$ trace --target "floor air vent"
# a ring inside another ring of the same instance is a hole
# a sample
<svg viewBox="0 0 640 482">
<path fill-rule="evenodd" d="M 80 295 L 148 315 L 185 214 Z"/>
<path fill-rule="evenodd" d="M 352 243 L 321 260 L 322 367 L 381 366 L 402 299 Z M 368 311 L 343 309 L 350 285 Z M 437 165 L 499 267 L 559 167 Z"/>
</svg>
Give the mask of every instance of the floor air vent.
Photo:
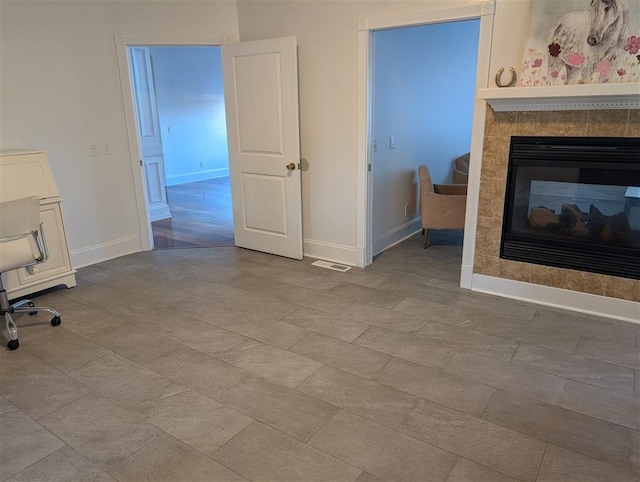
<svg viewBox="0 0 640 482">
<path fill-rule="evenodd" d="M 352 268 L 349 266 L 332 263 L 327 261 L 319 260 L 314 262 L 313 261 L 312 265 L 317 266 L 324 268 L 338 271 L 342 272 L 346 272 Z"/>
</svg>

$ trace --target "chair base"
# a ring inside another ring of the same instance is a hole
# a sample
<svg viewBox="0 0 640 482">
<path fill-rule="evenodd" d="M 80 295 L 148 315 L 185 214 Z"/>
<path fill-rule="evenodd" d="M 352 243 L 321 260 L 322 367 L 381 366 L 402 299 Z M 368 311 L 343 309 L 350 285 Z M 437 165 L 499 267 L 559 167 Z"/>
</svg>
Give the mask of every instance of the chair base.
<svg viewBox="0 0 640 482">
<path fill-rule="evenodd" d="M 59 326 L 61 323 L 60 313 L 52 308 L 44 307 L 36 307 L 32 301 L 27 299 L 22 300 L 11 305 L 9 302 L 6 290 L 0 289 L 0 315 L 3 315 L 5 319 L 5 324 L 9 337 L 9 341 L 6 346 L 10 350 L 16 350 L 19 346 L 17 326 L 13 319 L 12 314 L 17 313 L 27 313 L 30 315 L 34 315 L 41 311 L 50 312 L 53 316 L 50 322 L 52 326 Z"/>
</svg>

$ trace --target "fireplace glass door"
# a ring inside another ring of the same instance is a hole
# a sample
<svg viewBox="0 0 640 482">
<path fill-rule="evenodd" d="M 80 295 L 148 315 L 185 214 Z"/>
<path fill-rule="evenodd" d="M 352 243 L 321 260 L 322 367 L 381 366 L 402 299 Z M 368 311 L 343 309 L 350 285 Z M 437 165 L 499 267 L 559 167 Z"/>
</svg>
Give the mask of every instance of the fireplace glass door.
<svg viewBox="0 0 640 482">
<path fill-rule="evenodd" d="M 636 138 L 512 137 L 510 152 L 501 248 L 501 258 L 631 278 L 640 279 L 640 140 Z"/>
</svg>

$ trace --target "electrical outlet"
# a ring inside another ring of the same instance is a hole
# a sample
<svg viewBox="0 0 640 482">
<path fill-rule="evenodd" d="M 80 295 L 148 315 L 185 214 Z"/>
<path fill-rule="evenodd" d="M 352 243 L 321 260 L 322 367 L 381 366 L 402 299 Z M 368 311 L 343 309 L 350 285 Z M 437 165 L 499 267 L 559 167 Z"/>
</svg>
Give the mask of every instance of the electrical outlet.
<svg viewBox="0 0 640 482">
<path fill-rule="evenodd" d="M 395 138 L 394 136 L 390 136 L 389 139 L 389 149 L 395 149 Z"/>
<path fill-rule="evenodd" d="M 91 144 L 90 147 L 90 156 L 93 157 L 97 157 L 99 154 L 99 149 L 97 144 Z"/>
<path fill-rule="evenodd" d="M 102 149 L 103 155 L 110 155 L 112 154 L 110 145 L 108 142 L 103 144 Z"/>
<path fill-rule="evenodd" d="M 373 141 L 373 152 L 377 152 L 377 141 L 375 138 Z"/>
<path fill-rule="evenodd" d="M 201 161 L 200 164 L 200 168 L 204 168 L 204 162 Z"/>
</svg>

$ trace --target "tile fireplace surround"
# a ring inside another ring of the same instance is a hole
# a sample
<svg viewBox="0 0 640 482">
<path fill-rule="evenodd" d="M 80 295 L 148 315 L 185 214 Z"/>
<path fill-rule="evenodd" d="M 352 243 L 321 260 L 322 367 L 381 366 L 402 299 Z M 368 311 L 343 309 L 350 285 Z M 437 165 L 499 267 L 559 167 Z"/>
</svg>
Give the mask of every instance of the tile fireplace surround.
<svg viewBox="0 0 640 482">
<path fill-rule="evenodd" d="M 516 111 L 495 112 L 491 107 L 487 106 L 480 188 L 475 264 L 473 270 L 476 274 L 558 288 L 632 301 L 640 301 L 640 281 L 592 273 L 506 260 L 499 258 L 510 137 L 515 135 L 530 136 L 585 136 L 640 137 L 640 109 L 594 110 L 530 111 Z"/>
</svg>

